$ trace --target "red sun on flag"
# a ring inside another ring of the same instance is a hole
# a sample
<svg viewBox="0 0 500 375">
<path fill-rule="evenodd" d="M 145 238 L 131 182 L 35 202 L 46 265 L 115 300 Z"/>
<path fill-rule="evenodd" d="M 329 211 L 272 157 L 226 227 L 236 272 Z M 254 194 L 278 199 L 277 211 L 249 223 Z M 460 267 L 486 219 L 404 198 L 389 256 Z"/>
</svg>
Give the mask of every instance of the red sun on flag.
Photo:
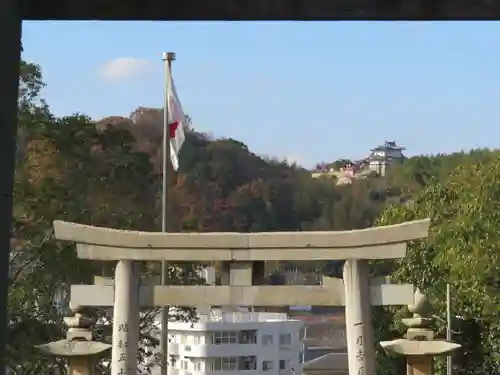
<svg viewBox="0 0 500 375">
<path fill-rule="evenodd" d="M 179 125 L 179 122 L 174 122 L 170 124 L 169 129 L 170 134 L 170 138 L 175 138 L 176 131 Z"/>
</svg>

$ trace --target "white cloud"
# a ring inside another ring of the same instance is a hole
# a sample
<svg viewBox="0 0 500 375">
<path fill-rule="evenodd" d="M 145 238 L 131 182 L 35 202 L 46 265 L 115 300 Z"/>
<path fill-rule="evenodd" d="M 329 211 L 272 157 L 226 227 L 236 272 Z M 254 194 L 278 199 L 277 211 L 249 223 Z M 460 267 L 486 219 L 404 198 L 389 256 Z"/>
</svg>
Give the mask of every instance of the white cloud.
<svg viewBox="0 0 500 375">
<path fill-rule="evenodd" d="M 113 82 L 120 82 L 143 75 L 149 70 L 150 66 L 150 62 L 146 60 L 131 58 L 123 57 L 125 58 L 119 58 L 108 61 L 101 66 L 100 71 L 100 77 L 106 81 Z"/>
</svg>

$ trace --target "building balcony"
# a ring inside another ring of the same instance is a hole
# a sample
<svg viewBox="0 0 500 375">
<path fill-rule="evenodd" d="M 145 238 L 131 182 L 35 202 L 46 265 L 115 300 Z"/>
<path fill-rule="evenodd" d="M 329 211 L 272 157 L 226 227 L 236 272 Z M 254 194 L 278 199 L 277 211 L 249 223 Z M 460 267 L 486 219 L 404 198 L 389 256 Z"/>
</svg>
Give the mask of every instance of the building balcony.
<svg viewBox="0 0 500 375">
<path fill-rule="evenodd" d="M 300 368 L 295 371 L 291 370 L 273 370 L 264 372 L 261 370 L 236 370 L 226 371 L 228 370 L 220 371 L 197 371 L 174 369 L 169 369 L 168 371 L 169 375 L 260 375 L 264 374 L 275 375 L 302 375 L 302 371 Z"/>
<path fill-rule="evenodd" d="M 184 345 L 177 343 L 168 343 L 168 353 L 171 354 L 178 354 L 180 350 L 180 347 Z"/>
<path fill-rule="evenodd" d="M 255 355 L 257 356 L 269 350 L 266 346 L 255 344 L 225 344 L 217 345 L 211 344 L 201 345 L 169 343 L 168 349 L 168 353 L 172 355 L 178 355 L 184 357 L 190 357 L 201 358 L 237 356 L 241 355 L 241 353 L 245 353 L 245 355 Z"/>
</svg>

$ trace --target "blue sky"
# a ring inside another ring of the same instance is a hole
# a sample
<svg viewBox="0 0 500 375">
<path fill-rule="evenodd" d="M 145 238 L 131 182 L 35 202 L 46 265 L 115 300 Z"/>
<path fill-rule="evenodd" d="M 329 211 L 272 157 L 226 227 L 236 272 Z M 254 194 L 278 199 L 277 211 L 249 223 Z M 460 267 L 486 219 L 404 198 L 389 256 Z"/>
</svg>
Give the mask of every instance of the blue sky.
<svg viewBox="0 0 500 375">
<path fill-rule="evenodd" d="M 328 161 L 343 157 L 365 157 L 370 148 L 387 140 L 394 140 L 406 147 L 408 155 L 448 152 L 479 147 L 500 147 L 500 22 L 146 22 L 24 22 L 23 27 L 24 58 L 41 65 L 47 86 L 44 95 L 56 115 L 66 115 L 79 111 L 96 119 L 110 115 L 127 115 L 138 106 L 161 107 L 163 100 L 163 74 L 161 54 L 164 50 L 178 53 L 173 68 L 173 75 L 185 112 L 191 116 L 196 129 L 218 136 L 232 137 L 246 143 L 255 153 L 288 158 L 308 166 L 323 160 Z"/>
</svg>

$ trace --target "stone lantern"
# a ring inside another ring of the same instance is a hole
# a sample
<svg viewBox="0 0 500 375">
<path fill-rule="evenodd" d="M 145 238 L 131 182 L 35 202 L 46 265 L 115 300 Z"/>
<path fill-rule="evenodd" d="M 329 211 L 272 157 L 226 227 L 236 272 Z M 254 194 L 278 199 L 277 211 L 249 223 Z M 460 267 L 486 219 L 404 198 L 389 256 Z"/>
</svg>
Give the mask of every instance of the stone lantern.
<svg viewBox="0 0 500 375">
<path fill-rule="evenodd" d="M 447 355 L 461 347 L 461 345 L 444 340 L 434 339 L 434 332 L 431 326 L 434 322 L 434 318 L 427 316 L 430 312 L 430 305 L 427 297 L 417 290 L 415 294 L 414 305 L 408 306 L 409 311 L 413 313 L 413 317 L 401 320 L 408 328 L 405 338 L 382 342 L 379 343 L 385 350 L 405 356 L 407 361 L 407 375 L 433 375 L 433 359 L 437 356 Z"/>
<path fill-rule="evenodd" d="M 95 323 L 95 319 L 82 315 L 82 308 L 78 306 L 72 309 L 74 316 L 64 318 L 64 322 L 69 328 L 65 339 L 36 346 L 36 348 L 48 354 L 66 358 L 68 366 L 68 375 L 93 375 L 98 357 L 110 349 L 111 345 L 95 341 L 93 341 L 93 336 L 92 327 Z"/>
</svg>

